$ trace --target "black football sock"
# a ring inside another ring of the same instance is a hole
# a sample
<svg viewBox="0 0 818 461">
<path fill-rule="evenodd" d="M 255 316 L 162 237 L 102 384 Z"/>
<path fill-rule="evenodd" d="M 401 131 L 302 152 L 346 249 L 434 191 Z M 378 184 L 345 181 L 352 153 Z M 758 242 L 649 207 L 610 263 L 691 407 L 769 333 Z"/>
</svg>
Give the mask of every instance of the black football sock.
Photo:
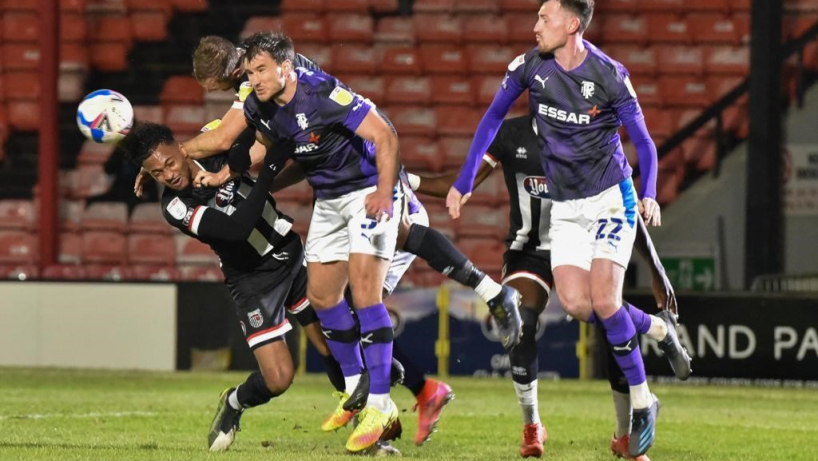
<svg viewBox="0 0 818 461">
<path fill-rule="evenodd" d="M 465 286 L 476 288 L 486 275 L 474 266 L 445 236 L 435 229 L 412 223 L 403 249 L 425 260 L 432 268 Z"/>
<path fill-rule="evenodd" d="M 266 387 L 263 376 L 259 370 L 250 374 L 245 382 L 238 386 L 235 391 L 236 399 L 241 408 L 249 408 L 261 405 L 266 403 L 279 394 L 275 394 Z"/>
<path fill-rule="evenodd" d="M 344 392 L 345 388 L 345 382 L 343 373 L 337 360 L 330 354 L 330 355 L 323 357 L 325 365 L 325 371 L 329 380 L 335 389 L 340 392 Z"/>
</svg>

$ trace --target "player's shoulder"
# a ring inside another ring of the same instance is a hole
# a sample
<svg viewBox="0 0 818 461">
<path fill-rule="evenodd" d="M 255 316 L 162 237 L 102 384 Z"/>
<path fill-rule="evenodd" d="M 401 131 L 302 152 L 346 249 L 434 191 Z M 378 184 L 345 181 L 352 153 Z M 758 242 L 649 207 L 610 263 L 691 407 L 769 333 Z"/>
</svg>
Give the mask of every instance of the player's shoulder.
<svg viewBox="0 0 818 461">
<path fill-rule="evenodd" d="M 515 57 L 508 65 L 508 71 L 513 72 L 526 69 L 541 62 L 550 59 L 554 57 L 548 54 L 544 55 L 540 53 L 537 47 L 533 47 L 533 48 Z"/>
<path fill-rule="evenodd" d="M 589 54 L 588 58 L 591 62 L 593 67 L 600 69 L 606 76 L 608 75 L 617 81 L 623 81 L 629 74 L 624 65 L 620 62 L 612 58 L 599 48 L 588 41 L 583 41 Z"/>
<path fill-rule="evenodd" d="M 322 101 L 332 101 L 341 106 L 347 106 L 354 101 L 355 95 L 352 91 L 336 78 L 328 74 L 321 72 L 306 71 L 298 70 L 299 85 L 304 85 L 304 91 Z"/>
<path fill-rule="evenodd" d="M 189 205 L 189 200 L 186 200 L 175 191 L 170 190 L 167 187 L 161 198 L 162 214 L 166 221 L 172 224 L 177 224 L 183 221 L 188 211 Z"/>
</svg>

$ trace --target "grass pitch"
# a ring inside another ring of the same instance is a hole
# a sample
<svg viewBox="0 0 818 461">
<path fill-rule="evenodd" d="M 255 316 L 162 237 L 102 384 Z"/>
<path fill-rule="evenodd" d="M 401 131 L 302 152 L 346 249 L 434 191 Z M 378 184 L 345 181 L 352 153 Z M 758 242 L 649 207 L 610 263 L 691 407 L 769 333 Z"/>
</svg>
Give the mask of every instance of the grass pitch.
<svg viewBox="0 0 818 461">
<path fill-rule="evenodd" d="M 319 425 L 336 404 L 325 376 L 298 377 L 289 392 L 267 405 L 246 411 L 237 441 L 228 453 L 209 453 L 206 449 L 207 431 L 221 390 L 243 381 L 245 374 L 161 373 L 11 369 L 0 369 L 0 460 L 308 460 L 353 459 L 342 450 L 349 428 L 335 433 L 321 433 Z M 818 394 L 817 390 L 652 385 L 662 402 L 656 444 L 649 454 L 653 460 L 818 460 Z M 392 393 L 400 410 L 405 434 L 395 445 L 407 459 L 517 459 L 522 421 L 510 381 L 455 378 L 448 380 L 458 397 L 446 408 L 433 439 L 421 448 L 412 443 L 418 418 L 411 410 L 414 400 L 408 391 L 400 387 Z M 540 411 L 549 432 L 545 458 L 564 460 L 614 460 L 607 447 L 614 428 L 613 411 L 607 382 L 540 381 Z"/>
</svg>

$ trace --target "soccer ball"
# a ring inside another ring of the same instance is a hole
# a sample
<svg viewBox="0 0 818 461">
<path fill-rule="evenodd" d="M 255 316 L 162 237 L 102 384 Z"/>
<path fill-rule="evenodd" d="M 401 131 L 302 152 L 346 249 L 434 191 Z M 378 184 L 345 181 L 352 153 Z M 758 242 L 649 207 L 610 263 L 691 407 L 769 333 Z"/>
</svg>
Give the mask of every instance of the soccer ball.
<svg viewBox="0 0 818 461">
<path fill-rule="evenodd" d="M 116 143 L 125 137 L 129 132 L 132 126 L 134 118 L 132 106 L 126 97 L 116 91 L 105 89 L 101 89 L 88 94 L 79 105 L 77 111 L 77 123 L 80 130 L 87 139 L 100 143 Z"/>
</svg>

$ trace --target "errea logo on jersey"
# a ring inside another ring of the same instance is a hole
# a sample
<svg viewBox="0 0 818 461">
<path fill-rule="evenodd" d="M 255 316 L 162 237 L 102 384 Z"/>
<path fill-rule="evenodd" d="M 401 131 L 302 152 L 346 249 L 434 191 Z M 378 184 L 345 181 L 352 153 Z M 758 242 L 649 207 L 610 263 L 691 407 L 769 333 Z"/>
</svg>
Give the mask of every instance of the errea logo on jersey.
<svg viewBox="0 0 818 461">
<path fill-rule="evenodd" d="M 547 117 L 561 121 L 581 125 L 589 124 L 591 120 L 591 116 L 587 114 L 581 114 L 571 113 L 564 110 L 543 104 L 539 104 L 538 109 L 538 114 Z"/>
</svg>

